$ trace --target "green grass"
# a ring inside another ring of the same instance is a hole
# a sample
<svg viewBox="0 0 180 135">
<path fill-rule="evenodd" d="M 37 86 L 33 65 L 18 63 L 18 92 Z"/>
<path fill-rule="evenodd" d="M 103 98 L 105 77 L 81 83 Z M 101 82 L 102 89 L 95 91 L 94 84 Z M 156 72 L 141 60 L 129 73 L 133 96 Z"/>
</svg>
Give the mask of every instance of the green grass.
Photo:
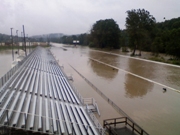
<svg viewBox="0 0 180 135">
<path fill-rule="evenodd" d="M 177 65 L 180 65 L 180 60 L 170 59 L 172 60 L 166 60 L 162 57 L 151 57 L 150 60 L 155 61 L 166 63 Z"/>
</svg>

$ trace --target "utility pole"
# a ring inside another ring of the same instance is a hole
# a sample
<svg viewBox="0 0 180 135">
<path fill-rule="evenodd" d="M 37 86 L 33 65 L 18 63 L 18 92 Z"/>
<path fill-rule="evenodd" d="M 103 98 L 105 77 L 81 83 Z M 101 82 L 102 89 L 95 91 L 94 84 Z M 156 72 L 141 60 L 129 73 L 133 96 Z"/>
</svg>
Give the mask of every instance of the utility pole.
<svg viewBox="0 0 180 135">
<path fill-rule="evenodd" d="M 28 35 L 27 33 L 27 38 L 26 42 L 27 40 L 27 46 L 29 41 Z M 30 47 L 29 49 L 29 54 L 30 52 Z"/>
<path fill-rule="evenodd" d="M 19 45 L 18 34 L 18 30 L 16 30 L 17 38 L 18 50 L 18 56 L 19 54 Z"/>
<path fill-rule="evenodd" d="M 31 49 L 30 48 L 30 37 L 29 40 L 29 54 Z"/>
<path fill-rule="evenodd" d="M 14 55 L 13 46 L 13 42 L 12 29 L 14 28 L 10 28 L 11 30 L 11 36 L 12 48 L 12 58 L 14 62 Z"/>
<path fill-rule="evenodd" d="M 23 26 L 23 30 L 24 38 L 25 50 L 25 54 L 27 57 L 26 46 L 26 42 L 25 33 L 24 24 Z"/>
<path fill-rule="evenodd" d="M 24 51 L 23 38 L 23 32 L 21 32 L 21 37 L 22 47 L 23 52 Z"/>
</svg>

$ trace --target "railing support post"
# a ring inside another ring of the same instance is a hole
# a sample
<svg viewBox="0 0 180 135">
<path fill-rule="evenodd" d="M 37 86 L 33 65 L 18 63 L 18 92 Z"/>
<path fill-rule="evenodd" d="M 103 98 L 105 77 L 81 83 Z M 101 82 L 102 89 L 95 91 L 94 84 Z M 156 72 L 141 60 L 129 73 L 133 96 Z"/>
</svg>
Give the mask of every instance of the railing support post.
<svg viewBox="0 0 180 135">
<path fill-rule="evenodd" d="M 7 124 L 9 127 L 9 119 L 8 114 L 8 110 L 6 110 L 7 118 Z"/>
<path fill-rule="evenodd" d="M 25 130 L 26 128 L 26 124 L 27 126 L 26 119 L 26 114 L 24 112 L 24 116 L 25 124 Z"/>
<path fill-rule="evenodd" d="M 73 126 L 73 122 L 71 122 L 72 131 L 72 135 L 73 135 L 74 130 Z"/>
<path fill-rule="evenodd" d="M 89 135 L 88 132 L 88 127 L 87 125 L 86 130 L 87 135 Z"/>
</svg>

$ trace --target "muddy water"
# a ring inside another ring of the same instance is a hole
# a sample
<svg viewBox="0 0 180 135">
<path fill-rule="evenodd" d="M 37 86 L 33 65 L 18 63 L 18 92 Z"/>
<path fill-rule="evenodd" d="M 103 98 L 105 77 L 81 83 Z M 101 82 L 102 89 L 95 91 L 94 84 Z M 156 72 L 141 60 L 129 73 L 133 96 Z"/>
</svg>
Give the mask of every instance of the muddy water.
<svg viewBox="0 0 180 135">
<path fill-rule="evenodd" d="M 83 97 L 95 97 L 98 103 L 102 115 L 98 118 L 102 124 L 103 119 L 117 117 L 121 116 L 121 114 L 117 114 L 117 112 L 90 87 L 70 66 L 71 65 L 98 88 L 108 97 L 115 103 L 135 121 L 144 129 L 150 134 L 155 135 L 176 135 L 180 134 L 180 116 L 179 118 L 180 110 L 179 104 L 180 102 L 180 93 L 174 91 L 169 89 L 164 93 L 162 89 L 164 87 L 160 84 L 166 85 L 175 89 L 180 89 L 180 68 L 155 63 L 151 63 L 144 61 L 137 60 L 125 57 L 117 56 L 104 53 L 97 52 L 92 50 L 87 47 L 70 47 L 68 46 L 66 51 L 60 48 L 61 44 L 52 44 L 57 47 L 52 47 L 51 50 L 59 60 L 59 64 L 64 66 L 64 71 L 69 74 L 73 76 L 74 80 L 73 84 L 78 88 Z M 112 68 L 96 62 L 89 59 L 89 57 L 96 59 L 100 61 L 114 66 L 123 70 L 116 70 Z M 132 73 L 145 78 L 145 79 L 138 77 L 128 73 L 128 72 Z M 148 79 L 152 80 L 153 82 L 146 80 Z"/>
<path fill-rule="evenodd" d="M 25 53 L 23 50 L 19 49 L 19 55 L 15 52 L 18 52 L 18 49 L 14 49 L 14 62 L 12 56 L 12 51 L 11 49 L 7 49 L 5 50 L 0 50 L 0 77 L 2 76 L 9 71 L 12 67 L 12 65 L 18 64 L 17 63 L 17 59 L 21 59 L 22 61 L 23 57 L 24 59 Z M 28 48 L 26 49 L 28 55 L 33 49 L 34 48 Z M 20 45 L 22 44 L 21 42 Z"/>
<path fill-rule="evenodd" d="M 12 50 L 0 50 L 0 78 L 2 76 L 11 69 L 12 61 Z M 14 58 L 16 59 L 17 55 L 18 54 L 14 54 Z M 15 51 L 17 51 L 16 49 Z"/>
</svg>

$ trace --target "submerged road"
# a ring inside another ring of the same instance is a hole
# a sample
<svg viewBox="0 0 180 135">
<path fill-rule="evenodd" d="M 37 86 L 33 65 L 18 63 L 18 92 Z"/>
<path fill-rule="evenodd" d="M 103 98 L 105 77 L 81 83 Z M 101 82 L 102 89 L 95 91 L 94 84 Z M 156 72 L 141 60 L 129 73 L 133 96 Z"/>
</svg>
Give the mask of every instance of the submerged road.
<svg viewBox="0 0 180 135">
<path fill-rule="evenodd" d="M 93 50 L 87 47 L 75 47 L 70 45 L 68 46 L 60 44 L 54 44 L 51 50 L 56 57 L 60 61 L 59 64 L 64 66 L 64 71 L 72 75 L 74 79 L 74 84 L 78 89 L 82 93 L 83 97 L 95 96 L 96 98 L 97 93 L 93 90 L 87 87 L 79 76 L 69 65 L 71 65 L 94 85 L 99 89 L 109 98 L 115 103 L 126 113 L 144 129 L 150 134 L 157 135 L 161 134 L 165 135 L 178 134 L 180 130 L 178 126 L 180 123 L 179 112 L 180 114 L 180 109 L 178 106 L 180 102 L 180 95 L 177 90 L 180 90 L 180 70 L 179 66 L 173 66 L 156 62 L 153 62 L 146 60 L 135 59 L 127 56 L 122 56 L 111 51 L 111 53 Z M 107 110 L 106 105 L 108 103 L 98 99 L 96 99 L 98 102 L 101 113 L 101 118 L 99 118 L 101 121 L 110 115 L 112 118 L 118 116 L 111 110 Z M 166 92 L 162 91 L 165 86 L 167 90 Z M 64 47 L 67 49 L 65 50 L 59 47 Z M 90 58 L 94 59 L 95 61 L 88 59 Z M 113 68 L 119 69 L 114 71 Z M 86 87 L 88 89 L 82 89 Z"/>
</svg>

